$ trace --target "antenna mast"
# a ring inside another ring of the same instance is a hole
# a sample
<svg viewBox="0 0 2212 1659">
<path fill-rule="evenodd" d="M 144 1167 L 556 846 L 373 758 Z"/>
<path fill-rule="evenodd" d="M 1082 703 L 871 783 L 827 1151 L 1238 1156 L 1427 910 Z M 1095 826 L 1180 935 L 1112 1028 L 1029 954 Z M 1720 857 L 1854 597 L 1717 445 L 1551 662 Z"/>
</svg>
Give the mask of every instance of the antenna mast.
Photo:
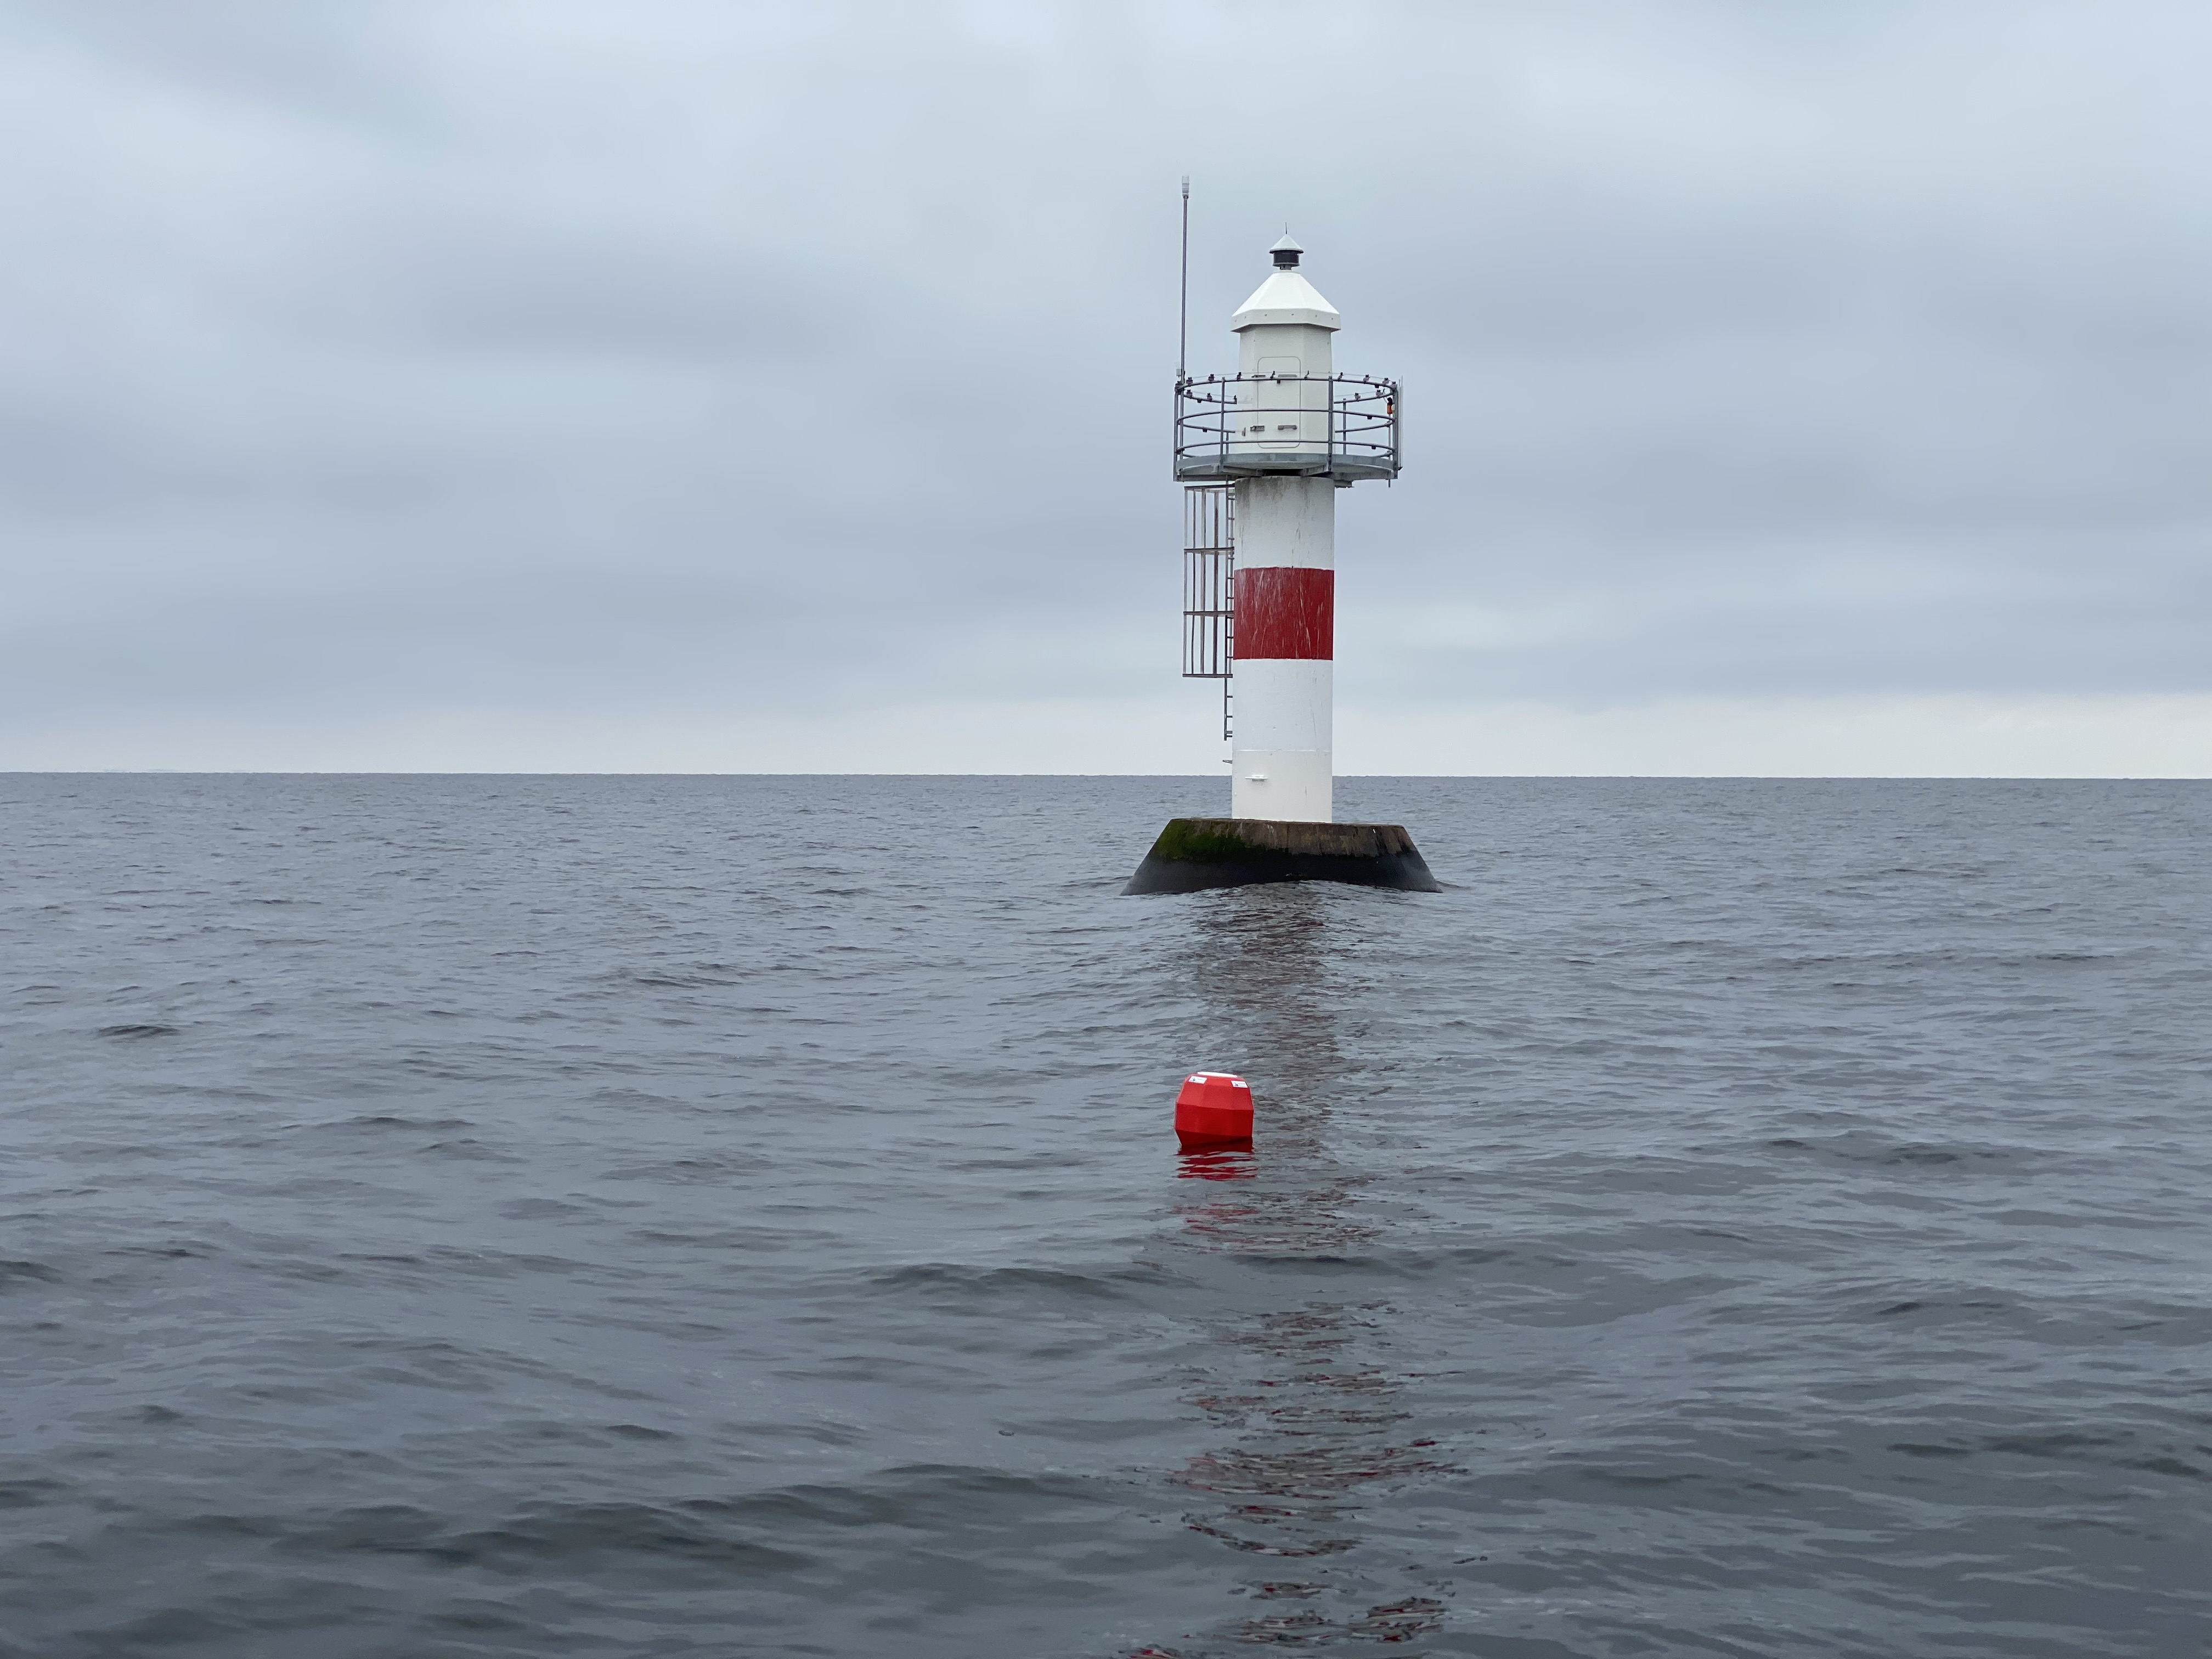
<svg viewBox="0 0 2212 1659">
<path fill-rule="evenodd" d="M 1182 175 L 1182 264 L 1179 317 L 1178 384 L 1188 379 L 1187 355 L 1188 312 L 1188 280 L 1190 181 L 1188 175 Z"/>
</svg>

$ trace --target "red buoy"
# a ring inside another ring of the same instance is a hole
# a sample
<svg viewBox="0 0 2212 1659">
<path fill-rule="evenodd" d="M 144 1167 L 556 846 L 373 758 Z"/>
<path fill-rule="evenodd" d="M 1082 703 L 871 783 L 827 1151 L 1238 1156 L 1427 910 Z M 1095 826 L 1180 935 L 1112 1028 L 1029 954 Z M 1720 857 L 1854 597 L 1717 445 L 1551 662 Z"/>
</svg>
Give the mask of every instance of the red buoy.
<svg viewBox="0 0 2212 1659">
<path fill-rule="evenodd" d="M 1175 1127 L 1183 1147 L 1250 1145 L 1254 1128 L 1254 1104 L 1250 1087 L 1242 1078 L 1224 1073 L 1201 1073 L 1187 1075 L 1176 1102 Z"/>
</svg>

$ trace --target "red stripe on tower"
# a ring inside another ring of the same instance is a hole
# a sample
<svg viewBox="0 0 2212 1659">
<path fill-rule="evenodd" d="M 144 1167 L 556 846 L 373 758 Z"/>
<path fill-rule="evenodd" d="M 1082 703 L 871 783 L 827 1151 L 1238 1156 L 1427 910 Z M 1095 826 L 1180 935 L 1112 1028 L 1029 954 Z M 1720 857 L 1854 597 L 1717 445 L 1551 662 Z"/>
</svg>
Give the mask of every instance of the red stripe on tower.
<svg viewBox="0 0 2212 1659">
<path fill-rule="evenodd" d="M 1287 565 L 1239 568 L 1235 572 L 1233 653 L 1239 659 L 1293 659 L 1333 660 L 1334 628 L 1334 570 Z"/>
</svg>

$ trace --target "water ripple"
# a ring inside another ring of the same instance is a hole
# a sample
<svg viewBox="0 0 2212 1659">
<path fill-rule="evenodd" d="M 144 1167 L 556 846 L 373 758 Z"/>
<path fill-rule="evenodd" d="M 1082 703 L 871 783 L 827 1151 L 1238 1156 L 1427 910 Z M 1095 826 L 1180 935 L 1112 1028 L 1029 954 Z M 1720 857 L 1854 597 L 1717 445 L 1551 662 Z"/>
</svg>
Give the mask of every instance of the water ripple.
<svg viewBox="0 0 2212 1659">
<path fill-rule="evenodd" d="M 2181 1656 L 2212 1626 L 2200 1559 L 2212 1504 L 2209 815 L 2199 784 L 1346 781 L 1346 811 L 1408 822 L 1448 887 L 1431 896 L 1299 887 L 1123 901 L 1117 886 L 1163 818 L 1205 807 L 1216 780 L 21 777 L 0 779 L 0 1656 L 59 1659 L 791 1655 L 1199 1659 L 1275 1649 L 1323 1655 Z M 1179 1156 L 1164 1130 L 1176 1079 L 1201 1063 L 1250 1076 L 1262 1114 L 1254 1150 Z"/>
</svg>

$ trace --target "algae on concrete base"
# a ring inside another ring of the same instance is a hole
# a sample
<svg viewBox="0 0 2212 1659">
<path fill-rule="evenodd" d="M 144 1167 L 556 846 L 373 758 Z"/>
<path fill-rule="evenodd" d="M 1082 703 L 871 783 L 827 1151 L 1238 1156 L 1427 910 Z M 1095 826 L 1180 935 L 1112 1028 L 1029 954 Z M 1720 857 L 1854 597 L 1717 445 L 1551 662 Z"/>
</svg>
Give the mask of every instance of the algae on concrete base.
<svg viewBox="0 0 2212 1659">
<path fill-rule="evenodd" d="M 1170 819 L 1123 891 L 1129 894 L 1196 891 L 1206 888 L 1288 881 L 1319 880 L 1416 891 L 1441 890 L 1411 837 L 1401 826 L 1230 818 Z"/>
<path fill-rule="evenodd" d="M 1250 851 L 1254 843 L 1228 827 L 1239 822 L 1232 819 L 1174 818 L 1166 824 L 1151 850 L 1151 856 L 1162 860 L 1207 861 L 1237 857 Z"/>
<path fill-rule="evenodd" d="M 1216 860 L 1262 854 L 1284 854 L 1355 859 L 1408 854 L 1415 851 L 1412 839 L 1401 826 L 1235 818 L 1186 818 L 1171 819 L 1152 848 L 1152 856 L 1170 860 Z"/>
</svg>

